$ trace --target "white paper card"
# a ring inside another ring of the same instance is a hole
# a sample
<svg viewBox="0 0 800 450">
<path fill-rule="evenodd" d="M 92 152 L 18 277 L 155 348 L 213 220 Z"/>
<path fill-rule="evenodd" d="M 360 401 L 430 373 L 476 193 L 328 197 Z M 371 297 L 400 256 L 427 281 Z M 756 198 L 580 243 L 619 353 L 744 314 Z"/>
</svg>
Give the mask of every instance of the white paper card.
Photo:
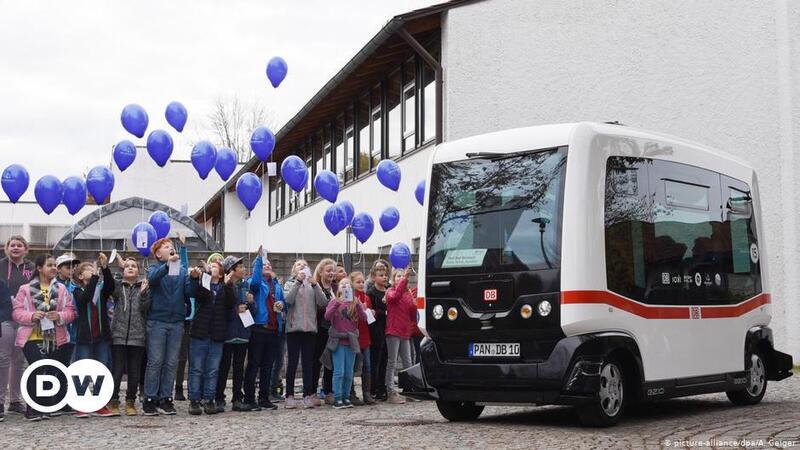
<svg viewBox="0 0 800 450">
<path fill-rule="evenodd" d="M 266 248 L 265 248 L 262 243 L 262 249 L 261 254 L 262 260 L 267 260 L 268 258 L 268 252 Z"/>
<path fill-rule="evenodd" d="M 180 210 L 180 214 L 183 216 L 187 216 L 188 214 L 188 205 L 189 204 L 185 203 L 181 205 Z"/>
<path fill-rule="evenodd" d="M 268 176 L 276 176 L 277 174 L 277 163 L 273 162 L 268 162 L 267 165 L 267 172 Z"/>
<path fill-rule="evenodd" d="M 245 310 L 244 312 L 238 314 L 245 328 L 247 328 L 253 325 L 254 324 L 254 320 L 249 310 Z"/>
<path fill-rule="evenodd" d="M 212 278 L 210 274 L 206 273 L 202 274 L 201 284 L 203 288 L 210 291 Z"/>
<path fill-rule="evenodd" d="M 108 263 L 110 264 L 114 264 L 116 261 L 117 256 L 118 258 L 118 254 L 116 249 L 113 249 L 110 256 Z"/>
<path fill-rule="evenodd" d="M 368 325 L 373 323 L 377 320 L 376 319 L 371 309 L 366 309 L 365 311 L 367 318 L 367 323 Z"/>
<path fill-rule="evenodd" d="M 139 248 L 147 248 L 148 235 L 146 231 L 138 231 L 136 235 L 136 247 Z"/>
<path fill-rule="evenodd" d="M 168 274 L 170 276 L 176 276 L 180 274 L 181 264 L 180 266 L 180 261 L 170 261 L 168 264 L 169 271 Z"/>
<path fill-rule="evenodd" d="M 41 330 L 44 331 L 53 329 L 55 326 L 53 321 L 45 317 L 43 317 L 40 321 Z"/>
</svg>

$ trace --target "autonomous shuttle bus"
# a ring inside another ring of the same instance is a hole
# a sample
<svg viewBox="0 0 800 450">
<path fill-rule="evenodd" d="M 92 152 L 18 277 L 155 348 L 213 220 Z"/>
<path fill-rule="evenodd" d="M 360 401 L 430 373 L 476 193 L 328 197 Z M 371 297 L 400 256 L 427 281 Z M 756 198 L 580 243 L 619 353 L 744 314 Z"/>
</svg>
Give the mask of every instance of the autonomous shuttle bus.
<svg viewBox="0 0 800 450">
<path fill-rule="evenodd" d="M 572 404 L 585 426 L 614 425 L 632 402 L 724 391 L 737 406 L 759 403 L 770 381 L 790 377 L 793 358 L 772 348 L 771 303 L 756 173 L 745 163 L 720 151 L 679 139 L 613 124 L 583 123 L 523 128 L 477 136 L 439 145 L 432 156 L 425 202 L 428 211 L 419 274 L 419 325 L 427 337 L 422 344 L 420 364 L 400 374 L 405 395 L 433 397 L 444 417 L 452 421 L 477 419 L 486 404 Z"/>
</svg>

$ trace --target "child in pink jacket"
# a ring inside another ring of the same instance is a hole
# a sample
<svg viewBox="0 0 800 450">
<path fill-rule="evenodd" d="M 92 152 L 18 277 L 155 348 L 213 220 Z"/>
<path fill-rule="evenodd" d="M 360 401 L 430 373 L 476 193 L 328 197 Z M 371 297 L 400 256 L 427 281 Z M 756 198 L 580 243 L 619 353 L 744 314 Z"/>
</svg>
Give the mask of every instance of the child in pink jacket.
<svg viewBox="0 0 800 450">
<path fill-rule="evenodd" d="M 403 270 L 395 268 L 392 272 L 392 288 L 387 291 L 385 296 L 387 307 L 386 336 L 386 343 L 388 359 L 385 382 L 388 395 L 386 403 L 399 404 L 406 402 L 397 392 L 394 385 L 394 377 L 398 353 L 402 359 L 404 368 L 409 368 L 411 364 L 411 338 L 416 322 L 416 308 L 414 298 L 408 285 L 411 272 L 410 267 Z"/>
<path fill-rule="evenodd" d="M 66 325 L 75 319 L 76 313 L 69 293 L 63 284 L 54 282 L 57 271 L 54 257 L 40 254 L 35 263 L 37 275 L 27 284 L 21 286 L 14 300 L 12 318 L 21 326 L 17 329 L 15 346 L 21 347 L 29 365 L 41 359 L 53 359 L 67 366 L 71 356 L 66 345 L 70 341 Z M 43 414 L 34 410 L 28 405 L 25 418 L 30 421 L 42 420 Z M 64 373 L 53 367 L 49 374 L 59 378 L 63 387 L 67 386 Z M 28 377 L 28 392 L 35 392 L 35 377 Z M 50 406 L 46 399 L 42 399 L 42 406 Z M 57 412 L 48 414 L 48 416 L 56 416 L 61 414 Z"/>
</svg>

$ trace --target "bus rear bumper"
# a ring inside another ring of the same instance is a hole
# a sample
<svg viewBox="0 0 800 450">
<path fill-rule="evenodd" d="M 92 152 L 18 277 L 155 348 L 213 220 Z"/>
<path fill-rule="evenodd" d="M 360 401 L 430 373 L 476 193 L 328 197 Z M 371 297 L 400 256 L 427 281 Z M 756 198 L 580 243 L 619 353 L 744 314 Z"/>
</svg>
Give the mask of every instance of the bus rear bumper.
<svg viewBox="0 0 800 450">
<path fill-rule="evenodd" d="M 449 401 L 484 403 L 557 404 L 581 404 L 593 400 L 599 388 L 602 356 L 582 355 L 573 362 L 576 349 L 587 340 L 585 336 L 565 337 L 558 343 L 547 360 L 539 362 L 455 363 L 442 361 L 432 340 L 426 338 L 421 347 L 421 363 L 399 373 L 399 383 L 404 395 L 420 399 L 437 399 Z"/>
</svg>

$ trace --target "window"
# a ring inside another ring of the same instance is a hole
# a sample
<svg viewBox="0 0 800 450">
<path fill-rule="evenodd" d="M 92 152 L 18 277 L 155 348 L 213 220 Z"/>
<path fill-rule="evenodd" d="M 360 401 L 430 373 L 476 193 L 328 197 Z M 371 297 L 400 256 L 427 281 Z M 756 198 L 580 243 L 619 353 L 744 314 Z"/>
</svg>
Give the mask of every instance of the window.
<svg viewBox="0 0 800 450">
<path fill-rule="evenodd" d="M 333 130 L 335 154 L 335 172 L 340 183 L 344 185 L 345 181 L 346 153 L 344 139 L 344 117 L 340 116 L 335 122 L 334 128 Z"/>
<path fill-rule="evenodd" d="M 317 193 L 313 186 L 313 179 L 324 169 L 323 146 L 323 138 L 324 134 L 322 130 L 320 130 L 313 135 L 312 142 L 314 161 L 314 169 L 310 176 L 312 183 L 313 198 L 317 198 Z"/>
<path fill-rule="evenodd" d="M 23 229 L 22 225 L 3 224 L 5 225 L 0 225 L 0 243 L 5 243 L 11 235 L 21 235 Z"/>
<path fill-rule="evenodd" d="M 293 199 L 292 193 L 293 191 L 286 185 L 285 181 L 281 181 L 281 188 L 283 195 L 283 205 L 284 205 L 282 213 L 284 215 L 290 214 L 294 211 L 295 207 L 295 203 Z"/>
<path fill-rule="evenodd" d="M 348 182 L 354 180 L 354 155 L 356 154 L 355 143 L 354 111 L 352 108 L 351 108 L 345 112 L 345 144 L 344 148 L 345 168 L 345 181 Z"/>
<path fill-rule="evenodd" d="M 277 213 L 279 206 L 277 202 L 278 198 L 276 195 L 276 183 L 270 179 L 269 188 L 269 207 L 270 215 L 269 219 L 271 222 L 278 219 L 278 215 Z"/>
<path fill-rule="evenodd" d="M 399 71 L 389 77 L 386 107 L 388 111 L 388 157 L 393 158 L 401 155 L 403 138 L 402 133 L 401 101 L 402 87 L 401 75 Z"/>
<path fill-rule="evenodd" d="M 371 101 L 371 165 L 370 170 L 375 170 L 381 159 L 383 145 L 382 122 L 382 89 L 380 85 L 372 90 Z"/>
<path fill-rule="evenodd" d="M 370 172 L 370 141 L 371 137 L 370 128 L 370 115 L 371 115 L 369 94 L 360 98 L 358 103 L 357 116 L 358 129 L 357 170 L 357 176 L 359 177 Z"/>
<path fill-rule="evenodd" d="M 412 239 L 412 254 L 419 254 L 420 246 L 420 239 L 421 238 L 417 237 Z"/>
<path fill-rule="evenodd" d="M 423 142 L 427 142 L 436 138 L 436 95 L 435 70 L 426 64 L 423 64 L 422 81 L 423 85 L 421 90 L 422 94 L 422 124 Z"/>
<path fill-rule="evenodd" d="M 304 155 L 306 166 L 308 173 L 308 177 L 305 188 L 302 193 L 303 205 L 310 203 L 312 199 L 313 181 L 313 177 L 312 177 L 314 168 L 313 151 L 312 152 L 313 147 L 309 143 L 306 147 L 307 150 L 305 151 Z"/>
<path fill-rule="evenodd" d="M 324 138 L 323 142 L 324 148 L 323 169 L 333 171 L 333 164 L 332 141 L 332 130 L 330 126 L 326 126 L 324 130 Z"/>
<path fill-rule="evenodd" d="M 730 184 L 740 183 L 735 187 L 720 185 L 721 175 L 704 169 L 671 162 L 638 158 L 611 157 L 607 164 L 605 213 L 606 259 L 608 289 L 623 295 L 650 304 L 704 305 L 737 303 L 761 291 L 756 257 L 752 259 L 753 247 L 757 250 L 753 225 L 747 208 L 750 190 L 741 182 L 730 180 Z M 744 209 L 730 208 L 723 210 L 723 197 L 728 204 L 744 205 Z"/>
<path fill-rule="evenodd" d="M 403 64 L 403 88 L 402 93 L 403 149 L 404 153 L 415 148 L 415 143 L 416 121 L 417 117 L 416 112 L 416 91 L 415 76 L 416 68 L 415 59 L 413 58 Z"/>
</svg>

